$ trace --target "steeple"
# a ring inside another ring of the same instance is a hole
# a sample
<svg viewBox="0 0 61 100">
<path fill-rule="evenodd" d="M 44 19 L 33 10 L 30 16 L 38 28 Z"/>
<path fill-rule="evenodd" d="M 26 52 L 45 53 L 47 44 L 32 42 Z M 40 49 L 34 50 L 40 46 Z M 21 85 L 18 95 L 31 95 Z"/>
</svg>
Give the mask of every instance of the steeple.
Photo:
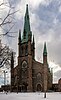
<svg viewBox="0 0 61 100">
<path fill-rule="evenodd" d="M 43 63 L 45 64 L 49 63 L 47 61 L 47 53 L 46 42 L 44 44 L 43 56 Z"/>
<path fill-rule="evenodd" d="M 45 41 L 44 46 L 43 55 L 47 55 L 47 52 L 46 43 Z"/>
<path fill-rule="evenodd" d="M 24 21 L 24 26 L 23 33 L 22 42 L 27 42 L 28 40 L 28 36 L 31 35 L 32 35 L 30 28 L 30 22 L 29 17 L 28 4 L 26 6 L 26 11 Z"/>
<path fill-rule="evenodd" d="M 19 45 L 21 42 L 21 30 L 19 30 Z"/>
</svg>

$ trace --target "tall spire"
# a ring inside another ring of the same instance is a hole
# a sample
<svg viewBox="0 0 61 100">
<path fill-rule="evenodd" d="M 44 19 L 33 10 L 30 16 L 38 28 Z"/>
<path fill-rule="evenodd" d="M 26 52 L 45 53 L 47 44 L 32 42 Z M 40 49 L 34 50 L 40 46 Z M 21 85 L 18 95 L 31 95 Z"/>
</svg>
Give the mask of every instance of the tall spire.
<svg viewBox="0 0 61 100">
<path fill-rule="evenodd" d="M 28 7 L 28 3 L 26 6 L 26 10 L 24 22 L 24 28 L 23 33 L 22 42 L 27 42 L 28 40 L 28 36 L 29 34 L 32 35 L 31 32 L 30 27 L 29 14 Z"/>
<path fill-rule="evenodd" d="M 44 48 L 43 55 L 47 55 L 47 53 L 46 42 L 44 44 Z"/>
<path fill-rule="evenodd" d="M 19 30 L 19 43 L 21 43 L 21 30 Z"/>
</svg>

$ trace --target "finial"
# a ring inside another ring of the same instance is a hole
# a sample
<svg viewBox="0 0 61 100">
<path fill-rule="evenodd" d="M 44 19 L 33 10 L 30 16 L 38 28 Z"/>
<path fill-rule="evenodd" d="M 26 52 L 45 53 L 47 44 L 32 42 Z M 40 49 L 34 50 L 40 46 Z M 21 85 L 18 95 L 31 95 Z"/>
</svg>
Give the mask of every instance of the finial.
<svg viewBox="0 0 61 100">
<path fill-rule="evenodd" d="M 26 4 L 26 14 L 28 14 L 28 4 Z"/>
<path fill-rule="evenodd" d="M 28 7 L 28 4 L 25 5 Z"/>
</svg>

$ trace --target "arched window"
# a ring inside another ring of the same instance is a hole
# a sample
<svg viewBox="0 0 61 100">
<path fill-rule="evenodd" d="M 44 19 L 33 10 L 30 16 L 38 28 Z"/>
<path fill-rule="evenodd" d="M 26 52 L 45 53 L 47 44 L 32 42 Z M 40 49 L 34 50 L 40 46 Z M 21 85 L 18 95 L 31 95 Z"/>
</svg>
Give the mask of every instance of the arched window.
<svg viewBox="0 0 61 100">
<path fill-rule="evenodd" d="M 24 61 L 22 63 L 22 77 L 23 79 L 27 78 L 27 63 L 28 62 Z"/>
<path fill-rule="evenodd" d="M 41 85 L 39 83 L 37 86 L 37 91 L 41 91 L 42 89 Z"/>
<path fill-rule="evenodd" d="M 40 72 L 37 74 L 37 82 L 41 82 L 42 80 L 42 76 Z"/>
</svg>

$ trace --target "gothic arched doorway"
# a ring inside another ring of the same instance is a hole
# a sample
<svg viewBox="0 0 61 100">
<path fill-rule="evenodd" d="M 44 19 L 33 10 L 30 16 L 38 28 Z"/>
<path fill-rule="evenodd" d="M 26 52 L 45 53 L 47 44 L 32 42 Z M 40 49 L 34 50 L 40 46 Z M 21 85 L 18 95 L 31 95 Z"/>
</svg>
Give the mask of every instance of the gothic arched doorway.
<svg viewBox="0 0 61 100">
<path fill-rule="evenodd" d="M 22 92 L 27 92 L 27 88 L 28 84 L 27 83 L 23 83 L 22 88 Z"/>
<path fill-rule="evenodd" d="M 37 91 L 41 91 L 42 89 L 40 84 L 38 84 L 37 87 Z"/>
</svg>

